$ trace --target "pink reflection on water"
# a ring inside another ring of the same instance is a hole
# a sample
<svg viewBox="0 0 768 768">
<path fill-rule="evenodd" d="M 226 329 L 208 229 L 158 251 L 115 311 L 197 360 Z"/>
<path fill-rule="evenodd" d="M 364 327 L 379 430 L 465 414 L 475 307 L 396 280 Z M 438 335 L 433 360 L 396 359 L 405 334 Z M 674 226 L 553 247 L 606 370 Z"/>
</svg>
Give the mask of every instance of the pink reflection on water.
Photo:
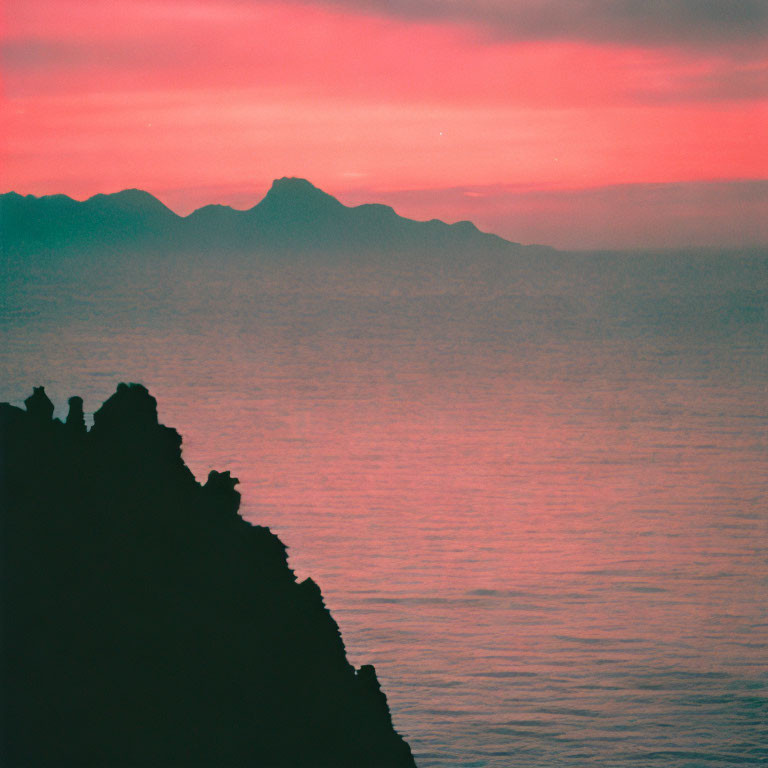
<svg viewBox="0 0 768 768">
<path fill-rule="evenodd" d="M 766 427 L 764 346 L 750 339 L 663 333 L 612 337 L 599 325 L 586 333 L 548 299 L 532 321 L 523 294 L 502 305 L 407 298 L 390 303 L 356 298 L 317 301 L 292 294 L 270 302 L 251 285 L 211 281 L 183 288 L 189 313 L 143 316 L 113 300 L 103 326 L 91 331 L 74 319 L 63 333 L 59 324 L 0 350 L 22 363 L 12 371 L 24 387 L 51 371 L 86 370 L 82 381 L 51 381 L 50 393 L 59 404 L 78 391 L 92 410 L 121 379 L 143 381 L 158 399 L 161 419 L 184 435 L 184 457 L 200 480 L 212 468 L 230 470 L 242 480 L 243 515 L 276 531 L 289 546 L 290 561 L 300 578 L 315 578 L 341 627 L 352 662 L 376 664 L 399 728 L 412 740 L 421 767 L 462 765 L 483 756 L 487 766 L 557 765 L 625 765 L 644 750 L 744 756 L 756 750 L 755 702 L 765 700 L 768 659 L 766 521 Z"/>
</svg>

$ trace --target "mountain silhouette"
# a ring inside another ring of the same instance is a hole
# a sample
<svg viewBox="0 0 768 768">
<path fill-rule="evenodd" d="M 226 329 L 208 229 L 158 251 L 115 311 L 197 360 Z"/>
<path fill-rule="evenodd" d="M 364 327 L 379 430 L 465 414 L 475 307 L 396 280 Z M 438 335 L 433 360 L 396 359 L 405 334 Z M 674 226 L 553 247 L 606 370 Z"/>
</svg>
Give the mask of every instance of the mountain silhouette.
<svg viewBox="0 0 768 768">
<path fill-rule="evenodd" d="M 0 403 L 0 541 L 2 632 L 0 650 L 0 764 L 9 768 L 189 768 L 271 768 L 415 768 L 409 747 L 393 729 L 387 702 L 371 665 L 355 670 L 348 662 L 338 626 L 325 606 L 319 588 L 310 578 L 299 584 L 287 563 L 286 546 L 267 528 L 249 524 L 237 514 L 240 497 L 230 473 L 211 471 L 205 484 L 198 483 L 181 458 L 181 436 L 158 422 L 155 400 L 141 384 L 124 384 L 94 413 L 94 426 L 86 431 L 81 397 L 71 397 L 65 423 L 52 418 L 54 409 L 43 388 L 37 386 L 23 409 Z"/>
<path fill-rule="evenodd" d="M 351 253 L 462 250 L 505 252 L 518 245 L 491 234 L 481 233 L 470 221 L 450 224 L 437 220 L 421 222 L 401 217 L 389 206 L 374 204 L 347 207 L 303 178 L 282 178 L 274 181 L 266 196 L 256 206 L 244 211 L 221 205 L 207 205 L 184 217 L 178 216 L 150 194 L 139 190 L 127 190 L 113 194 L 94 196 L 81 203 L 63 195 L 37 197 L 8 193 L 0 196 L 0 220 L 3 252 L 8 255 L 40 252 L 126 252 L 139 251 L 196 252 L 205 251 L 250 253 L 260 251 L 339 251 Z"/>
<path fill-rule="evenodd" d="M 340 212 L 344 207 L 338 200 L 313 185 L 307 180 L 299 178 L 284 177 L 273 181 L 270 189 L 262 201 L 256 206 L 262 214 L 279 216 L 283 215 L 289 216 L 321 215 L 325 213 Z"/>
</svg>

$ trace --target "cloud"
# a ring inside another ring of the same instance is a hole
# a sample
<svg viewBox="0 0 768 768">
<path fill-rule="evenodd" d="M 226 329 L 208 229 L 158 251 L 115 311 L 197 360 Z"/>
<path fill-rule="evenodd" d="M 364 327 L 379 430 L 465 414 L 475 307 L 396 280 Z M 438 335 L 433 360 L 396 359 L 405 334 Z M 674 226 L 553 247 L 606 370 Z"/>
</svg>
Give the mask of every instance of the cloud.
<svg viewBox="0 0 768 768">
<path fill-rule="evenodd" d="M 363 11 L 410 18 L 469 22 L 481 25 L 499 37 L 530 40 L 578 40 L 592 42 L 649 45 L 678 45 L 715 48 L 759 45 L 765 50 L 768 33 L 768 0 L 409 0 L 314 0 L 322 3 Z"/>
<path fill-rule="evenodd" d="M 653 47 L 666 46 L 736 52 L 754 59 L 768 55 L 768 0 L 278 0 L 175 0 L 134 0 L 130 3 L 116 4 L 97 0 L 87 3 L 75 3 L 71 0 L 8 0 L 5 18 L 10 27 L 22 24 L 32 30 L 57 25 L 69 25 L 75 34 L 78 27 L 89 26 L 91 17 L 108 4 L 115 17 L 125 22 L 125 31 L 129 32 L 149 18 L 162 30 L 175 28 L 180 32 L 190 25 L 205 24 L 212 30 L 242 18 L 249 11 L 277 5 L 297 7 L 305 14 L 313 8 L 333 8 L 362 15 L 418 21 L 471 24 L 483 29 L 489 39 L 528 41 L 568 41 Z"/>
<path fill-rule="evenodd" d="M 351 7 L 351 0 L 315 0 L 311 5 L 294 2 L 268 3 L 255 0 L 198 0 L 194 14 L 183 0 L 139 0 L 127 7 L 100 0 L 87 4 L 73 0 L 28 0 L 11 15 L 13 23 L 0 41 L 0 59 L 6 75 L 6 95 L 12 97 L 39 93 L 116 92 L 174 87 L 180 89 L 254 87 L 270 96 L 274 93 L 378 101 L 531 106 L 562 109 L 610 104 L 617 106 L 761 100 L 768 95 L 768 61 L 707 50 L 644 48 L 573 41 L 515 41 L 478 35 L 470 26 L 343 11 L 340 4 Z M 521 0 L 520 9 L 551 0 Z M 445 7 L 467 9 L 456 0 Z M 381 0 L 356 0 L 370 7 Z M 479 7 L 493 8 L 498 0 L 487 1 Z M 433 0 L 414 0 L 426 7 Z"/>
<path fill-rule="evenodd" d="M 177 61 L 176 52 L 168 47 L 163 47 L 146 40 L 132 40 L 127 44 L 123 41 L 112 42 L 99 40 L 86 42 L 57 39 L 24 38 L 0 41 L 0 60 L 8 73 L 32 71 L 49 72 L 56 69 L 74 70 L 109 66 L 109 69 L 169 66 Z"/>
<path fill-rule="evenodd" d="M 748 65 L 729 65 L 722 62 L 717 63 L 694 73 L 682 73 L 669 77 L 665 82 L 654 89 L 640 87 L 633 93 L 636 100 L 650 104 L 661 103 L 744 101 L 764 101 L 768 99 L 768 64 L 763 63 Z"/>
</svg>

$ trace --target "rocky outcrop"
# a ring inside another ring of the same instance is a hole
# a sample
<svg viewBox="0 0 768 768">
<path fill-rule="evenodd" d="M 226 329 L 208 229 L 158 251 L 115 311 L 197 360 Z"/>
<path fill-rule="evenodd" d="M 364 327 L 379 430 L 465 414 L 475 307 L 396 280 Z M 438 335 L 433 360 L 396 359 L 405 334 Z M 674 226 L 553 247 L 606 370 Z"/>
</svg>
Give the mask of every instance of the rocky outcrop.
<svg viewBox="0 0 768 768">
<path fill-rule="evenodd" d="M 202 486 L 183 463 L 179 433 L 158 423 L 155 400 L 142 385 L 122 384 L 94 415 L 94 426 L 86 432 L 80 398 L 72 398 L 65 424 L 52 418 L 53 407 L 42 388 L 36 388 L 23 409 L 0 404 L 0 466 L 2 597 L 2 766 L 132 766 L 175 766 L 414 767 L 409 747 L 393 729 L 388 707 L 372 666 L 356 670 L 348 663 L 339 631 L 314 581 L 297 582 L 287 563 L 286 548 L 267 528 L 251 525 L 238 516 L 239 496 L 229 472 L 212 472 Z"/>
</svg>

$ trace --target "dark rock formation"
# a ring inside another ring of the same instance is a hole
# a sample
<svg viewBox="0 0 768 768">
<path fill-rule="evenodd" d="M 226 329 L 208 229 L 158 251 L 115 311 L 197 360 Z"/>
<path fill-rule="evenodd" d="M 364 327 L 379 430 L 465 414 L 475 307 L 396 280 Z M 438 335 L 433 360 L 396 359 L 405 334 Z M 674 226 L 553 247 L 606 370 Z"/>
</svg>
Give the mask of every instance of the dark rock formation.
<svg viewBox="0 0 768 768">
<path fill-rule="evenodd" d="M 66 420 L 67 427 L 82 433 L 86 431 L 83 408 L 83 401 L 81 397 L 77 396 L 69 397 L 69 411 Z"/>
<path fill-rule="evenodd" d="M 202 487 L 182 462 L 180 435 L 158 423 L 155 401 L 143 386 L 122 384 L 95 414 L 93 429 L 84 431 L 81 399 L 72 398 L 66 425 L 52 418 L 52 405 L 41 387 L 26 401 L 28 411 L 0 404 L 0 480 L 2 596 L 2 738 L 0 764 L 9 768 L 34 767 L 177 766 L 414 767 L 409 747 L 393 729 L 385 697 L 370 665 L 356 671 L 347 661 L 339 631 L 314 581 L 298 583 L 288 566 L 285 545 L 266 528 L 248 524 L 237 513 L 239 497 L 229 473 L 212 472 Z"/>
<path fill-rule="evenodd" d="M 35 422 L 44 423 L 51 421 L 55 407 L 45 393 L 44 387 L 33 387 L 33 394 L 26 398 L 24 402 L 28 414 Z"/>
</svg>

